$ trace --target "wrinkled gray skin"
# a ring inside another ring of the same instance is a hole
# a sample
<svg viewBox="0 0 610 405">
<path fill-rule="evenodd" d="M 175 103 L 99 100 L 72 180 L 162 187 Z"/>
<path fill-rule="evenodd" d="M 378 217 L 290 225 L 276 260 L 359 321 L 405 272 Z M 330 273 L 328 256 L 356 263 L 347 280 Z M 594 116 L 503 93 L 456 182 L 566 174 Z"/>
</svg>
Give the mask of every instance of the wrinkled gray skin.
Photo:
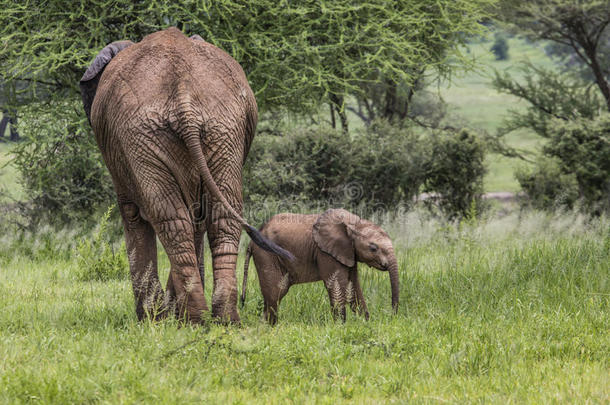
<svg viewBox="0 0 610 405">
<path fill-rule="evenodd" d="M 399 300 L 399 287 L 398 266 L 392 243 L 387 233 L 377 225 L 341 209 L 331 209 L 322 214 L 305 215 L 285 213 L 276 215 L 261 228 L 261 233 L 266 237 L 289 250 L 297 257 L 293 260 L 287 260 L 269 253 L 251 243 L 245 259 L 241 301 L 243 306 L 245 300 L 248 268 L 250 256 L 253 256 L 264 301 L 264 317 L 272 324 L 276 323 L 279 303 L 288 291 L 291 285 L 322 280 L 325 284 L 334 316 L 345 320 L 346 314 L 345 304 L 350 304 L 352 310 L 368 319 L 369 315 L 358 277 L 357 263 L 362 262 L 383 271 L 388 271 L 391 285 L 393 311 L 397 311 Z"/>
<path fill-rule="evenodd" d="M 254 136 L 257 119 L 257 108 L 253 93 L 239 64 L 223 51 L 195 36 L 187 38 L 175 27 L 146 36 L 141 42 L 122 41 L 111 43 L 100 52 L 80 81 L 83 103 L 105 162 L 112 176 L 123 221 L 138 319 L 164 316 L 172 307 L 178 316 L 198 324 L 202 318 L 202 312 L 208 309 L 199 272 L 203 235 L 207 230 L 213 261 L 214 285 L 212 299 L 212 316 L 239 323 L 235 269 L 241 227 L 245 228 L 254 241 L 265 248 L 290 258 L 289 253 L 265 239 L 241 217 L 242 203 L 242 167 Z M 158 278 L 156 236 L 160 240 L 169 258 L 171 266 L 166 298 Z"/>
</svg>

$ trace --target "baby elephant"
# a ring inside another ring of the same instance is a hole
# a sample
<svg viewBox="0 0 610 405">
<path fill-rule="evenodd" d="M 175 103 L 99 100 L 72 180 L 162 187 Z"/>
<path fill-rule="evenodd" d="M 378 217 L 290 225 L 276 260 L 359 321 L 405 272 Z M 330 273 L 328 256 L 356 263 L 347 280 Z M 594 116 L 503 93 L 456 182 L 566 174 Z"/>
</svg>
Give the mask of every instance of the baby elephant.
<svg viewBox="0 0 610 405">
<path fill-rule="evenodd" d="M 329 295 L 334 317 L 340 316 L 344 322 L 346 315 L 345 304 L 349 303 L 353 311 L 364 315 L 367 320 L 369 315 L 358 279 L 357 262 L 363 262 L 380 270 L 388 271 L 390 276 L 393 311 L 397 311 L 399 299 L 399 282 L 397 261 L 389 235 L 377 225 L 342 209 L 332 209 L 321 214 L 305 215 L 285 213 L 276 215 L 262 227 L 261 234 L 294 254 L 295 259 L 291 261 L 269 253 L 250 242 L 245 260 L 241 301 L 242 307 L 245 300 L 248 267 L 251 255 L 253 255 L 264 300 L 264 315 L 270 324 L 276 324 L 278 305 L 291 285 L 323 280 Z"/>
</svg>

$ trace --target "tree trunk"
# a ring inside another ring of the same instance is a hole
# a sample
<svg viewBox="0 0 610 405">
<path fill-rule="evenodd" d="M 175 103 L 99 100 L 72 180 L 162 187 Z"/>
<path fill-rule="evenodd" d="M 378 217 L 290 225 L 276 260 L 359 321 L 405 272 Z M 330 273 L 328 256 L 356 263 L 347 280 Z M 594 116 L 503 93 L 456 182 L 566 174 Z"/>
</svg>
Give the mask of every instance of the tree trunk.
<svg viewBox="0 0 610 405">
<path fill-rule="evenodd" d="M 340 97 L 334 94 L 330 94 L 330 100 L 334 107 L 339 117 L 341 124 L 343 132 L 346 133 L 348 132 L 348 123 L 346 114 L 346 110 L 343 104 L 343 97 Z"/>
<path fill-rule="evenodd" d="M 385 82 L 385 104 L 382 116 L 389 121 L 392 121 L 394 114 L 396 110 L 397 97 L 397 93 L 396 84 L 395 84 L 387 80 Z"/>
<path fill-rule="evenodd" d="M 591 49 L 585 48 L 585 51 L 590 60 L 590 66 L 594 74 L 596 82 L 606 100 L 608 110 L 610 111 L 610 87 L 600 66 L 597 57 L 595 50 Z"/>
<path fill-rule="evenodd" d="M 3 138 L 7 127 L 10 123 L 10 141 L 19 141 L 19 135 L 17 131 L 17 115 L 15 109 L 3 109 L 2 112 L 3 116 L 0 122 L 0 138 Z"/>
<path fill-rule="evenodd" d="M 0 138 L 1 140 L 4 136 L 5 131 L 9 121 L 9 117 L 4 113 L 2 118 L 0 122 Z"/>
<path fill-rule="evenodd" d="M 16 114 L 9 117 L 10 127 L 10 140 L 15 142 L 19 140 L 19 135 L 17 131 L 17 119 Z"/>
<path fill-rule="evenodd" d="M 335 129 L 336 127 L 336 122 L 335 118 L 334 107 L 332 103 L 329 104 L 330 109 L 331 121 L 332 128 Z"/>
</svg>

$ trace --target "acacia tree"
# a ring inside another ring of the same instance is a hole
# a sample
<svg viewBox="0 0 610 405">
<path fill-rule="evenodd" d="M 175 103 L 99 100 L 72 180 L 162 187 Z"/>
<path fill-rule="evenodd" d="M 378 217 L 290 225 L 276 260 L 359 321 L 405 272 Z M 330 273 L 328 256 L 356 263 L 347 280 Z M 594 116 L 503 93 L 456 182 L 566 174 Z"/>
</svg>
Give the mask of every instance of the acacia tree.
<svg viewBox="0 0 610 405">
<path fill-rule="evenodd" d="M 518 128 L 530 129 L 547 140 L 542 150 L 545 160 L 538 159 L 532 170 L 517 173 L 517 178 L 524 189 L 532 197 L 534 205 L 545 206 L 559 202 L 566 205 L 572 205 L 576 198 L 580 198 L 592 213 L 610 209 L 610 167 L 608 163 L 610 139 L 609 120 L 610 102 L 608 43 L 610 16 L 610 0 L 575 1 L 567 0 L 539 0 L 529 1 L 517 0 L 503 3 L 504 10 L 500 18 L 512 28 L 534 40 L 550 40 L 564 55 L 568 49 L 590 73 L 585 75 L 577 70 L 560 72 L 525 65 L 524 83 L 517 81 L 508 74 L 497 74 L 493 84 L 499 90 L 516 96 L 528 102 L 530 106 L 523 112 L 513 112 L 500 129 L 499 135 L 504 135 Z"/>
<path fill-rule="evenodd" d="M 590 69 L 595 82 L 606 102 L 607 108 L 610 112 L 610 87 L 608 80 L 610 69 L 605 60 L 603 49 L 608 38 L 606 29 L 610 22 L 610 0 L 602 0 L 576 1 L 570 0 L 514 0 L 503 3 L 499 18 L 523 34 L 535 40 L 548 40 L 567 47 Z"/>
<path fill-rule="evenodd" d="M 109 42 L 124 39 L 138 41 L 147 34 L 171 26 L 177 26 L 188 35 L 197 34 L 231 54 L 243 67 L 262 111 L 286 111 L 297 114 L 308 114 L 329 103 L 347 132 L 348 126 L 345 110 L 347 96 L 365 97 L 370 84 L 388 83 L 392 86 L 413 86 L 425 71 L 446 75 L 466 62 L 459 48 L 468 35 L 479 33 L 483 28 L 479 22 L 486 17 L 488 7 L 497 0 L 402 0 L 389 3 L 383 0 L 356 2 L 349 0 L 294 1 L 258 0 L 245 1 L 227 0 L 154 0 L 150 1 L 112 0 L 91 1 L 41 0 L 12 1 L 4 0 L 0 9 L 0 78 L 8 83 L 19 81 L 31 84 L 21 99 L 29 116 L 20 119 L 29 138 L 17 151 L 19 165 L 27 188 L 34 197 L 49 194 L 49 190 L 61 189 L 62 193 L 55 199 L 57 210 L 72 203 L 65 196 L 72 196 L 78 201 L 105 201 L 104 193 L 88 193 L 90 187 L 100 187 L 92 178 L 108 184 L 107 176 L 101 164 L 93 164 L 94 159 L 74 159 L 69 154 L 90 150 L 99 158 L 80 104 L 78 81 L 92 58 Z M 77 172 L 83 174 L 75 180 L 68 175 L 75 171 L 69 162 L 82 162 Z M 35 132 L 25 129 L 35 117 Z M 67 175 L 53 177 L 50 168 Z M 81 205 L 86 211 L 96 204 Z M 46 174 L 38 179 L 37 172 Z"/>
</svg>

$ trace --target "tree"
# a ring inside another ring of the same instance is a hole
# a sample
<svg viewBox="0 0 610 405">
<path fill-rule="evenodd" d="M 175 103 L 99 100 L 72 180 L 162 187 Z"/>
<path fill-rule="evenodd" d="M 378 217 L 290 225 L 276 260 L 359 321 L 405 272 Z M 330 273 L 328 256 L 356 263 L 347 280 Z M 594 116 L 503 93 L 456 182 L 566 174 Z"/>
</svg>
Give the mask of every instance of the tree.
<svg viewBox="0 0 610 405">
<path fill-rule="evenodd" d="M 73 153 L 80 153 L 82 145 L 90 144 L 91 132 L 82 111 L 66 112 L 58 109 L 77 108 L 79 102 L 78 81 L 92 59 L 108 43 L 122 39 L 140 40 L 149 33 L 171 26 L 177 26 L 188 35 L 197 34 L 231 54 L 243 67 L 254 91 L 261 111 L 282 111 L 297 114 L 316 112 L 321 106 L 330 104 L 333 116 L 337 113 L 343 130 L 347 132 L 346 99 L 351 96 L 364 97 L 371 83 L 387 83 L 390 89 L 399 86 L 413 87 L 426 71 L 439 75 L 447 75 L 466 61 L 460 47 L 468 36 L 484 29 L 478 22 L 486 17 L 488 7 L 497 0 L 403 0 L 390 3 L 380 0 L 357 2 L 350 0 L 292 1 L 260 0 L 245 1 L 227 0 L 138 1 L 128 0 L 75 1 L 57 0 L 29 0 L 22 2 L 3 0 L 0 10 L 0 79 L 8 83 L 21 82 L 29 85 L 23 91 L 19 104 L 30 106 L 21 120 L 26 126 L 40 112 L 52 121 L 38 124 L 39 142 L 49 142 L 48 148 L 26 143 L 23 149 L 32 151 L 28 157 L 38 162 L 20 167 L 22 177 L 27 178 L 35 167 L 53 166 L 58 159 L 81 161 Z M 82 207 L 89 209 L 107 201 L 101 193 L 89 193 L 83 185 L 70 182 L 70 176 L 65 176 L 65 183 L 55 185 L 66 194 L 75 193 L 76 200 L 96 199 Z M 40 152 L 53 149 L 55 143 L 65 155 L 42 156 Z M 45 192 L 46 184 L 26 182 L 37 193 Z M 96 163 L 89 169 L 107 182 L 107 175 L 99 173 Z M 82 160 L 83 165 L 92 164 L 93 159 Z M 396 110 L 390 102 L 387 111 Z M 48 112 L 58 108 L 57 115 Z"/>
<path fill-rule="evenodd" d="M 610 21 L 610 0 L 602 0 L 577 1 L 571 0 L 517 0 L 505 2 L 499 14 L 499 18 L 532 39 L 537 40 L 548 40 L 569 47 L 580 60 L 589 68 L 592 73 L 596 84 L 606 101 L 607 110 L 610 110 L 610 86 L 608 80 L 610 66 L 603 64 L 601 50 L 603 42 L 607 38 L 604 34 Z"/>
<path fill-rule="evenodd" d="M 351 93 L 362 94 L 366 84 L 376 81 L 413 84 L 419 79 L 423 70 L 430 68 L 441 74 L 448 74 L 465 61 L 460 49 L 466 38 L 483 30 L 479 22 L 487 16 L 486 10 L 496 0 L 441 0 L 434 2 L 423 0 L 402 0 L 389 4 L 381 0 L 356 3 L 350 0 L 278 2 L 274 0 L 234 1 L 157 0 L 152 2 L 117 0 L 93 3 L 82 0 L 78 3 L 56 0 L 52 1 L 29 1 L 24 5 L 9 2 L 0 12 L 0 36 L 3 42 L 0 58 L 6 80 L 21 79 L 51 87 L 53 91 L 69 89 L 76 93 L 78 78 L 95 54 L 109 42 L 121 39 L 139 40 L 146 34 L 175 24 L 187 33 L 198 33 L 206 40 L 226 50 L 244 67 L 262 109 L 285 108 L 298 113 L 331 102 L 342 112 L 345 97 Z"/>
<path fill-rule="evenodd" d="M 529 106 L 525 112 L 513 112 L 498 132 L 501 136 L 520 128 L 529 128 L 547 140 L 542 151 L 545 159 L 539 159 L 532 170 L 517 173 L 518 180 L 537 206 L 552 206 L 558 202 L 569 206 L 573 204 L 576 194 L 586 208 L 595 214 L 610 209 L 610 169 L 608 162 L 610 154 L 610 128 L 608 114 L 610 102 L 608 43 L 609 34 L 607 27 L 610 22 L 610 0 L 583 1 L 557 0 L 542 0 L 528 1 L 516 0 L 503 5 L 505 9 L 501 16 L 502 20 L 531 39 L 552 41 L 554 53 L 562 56 L 573 55 L 588 70 L 589 75 L 577 70 L 561 72 L 524 65 L 525 83 L 520 83 L 509 75 L 496 73 L 494 84 L 497 89 L 518 97 L 528 102 Z"/>
</svg>

